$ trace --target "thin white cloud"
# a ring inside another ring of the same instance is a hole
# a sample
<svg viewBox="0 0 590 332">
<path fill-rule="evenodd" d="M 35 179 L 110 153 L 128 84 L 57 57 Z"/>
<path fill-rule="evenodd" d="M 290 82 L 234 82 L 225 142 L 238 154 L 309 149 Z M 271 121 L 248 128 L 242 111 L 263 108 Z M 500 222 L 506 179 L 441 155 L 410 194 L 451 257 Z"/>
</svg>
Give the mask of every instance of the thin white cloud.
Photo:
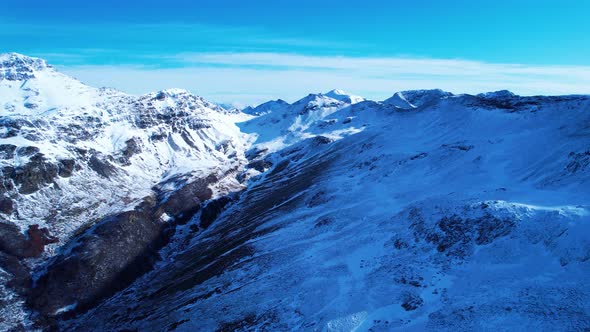
<svg viewBox="0 0 590 332">
<path fill-rule="evenodd" d="M 184 68 L 155 68 L 124 66 L 77 66 L 63 67 L 64 71 L 92 85 L 111 86 L 130 93 L 142 93 L 170 87 L 182 87 L 215 101 L 255 104 L 271 99 L 281 98 L 292 101 L 312 92 L 324 92 L 334 88 L 344 89 L 371 99 L 382 100 L 392 95 L 395 91 L 411 89 L 439 88 L 456 93 L 476 93 L 504 89 L 523 95 L 544 94 L 590 94 L 590 67 L 584 66 L 498 64 L 456 59 L 370 58 L 331 56 L 317 56 L 271 53 L 193 53 L 163 58 L 183 64 Z"/>
</svg>

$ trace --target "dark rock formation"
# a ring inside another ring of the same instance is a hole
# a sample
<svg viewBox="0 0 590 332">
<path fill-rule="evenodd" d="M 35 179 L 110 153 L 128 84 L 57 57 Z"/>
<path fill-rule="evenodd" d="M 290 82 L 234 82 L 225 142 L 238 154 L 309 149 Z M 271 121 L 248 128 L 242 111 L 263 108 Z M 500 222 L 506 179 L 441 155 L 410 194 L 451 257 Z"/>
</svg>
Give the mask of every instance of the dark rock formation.
<svg viewBox="0 0 590 332">
<path fill-rule="evenodd" d="M 14 156 L 16 148 L 16 146 L 11 144 L 1 144 L 0 147 L 0 159 L 4 159 L 4 160 L 8 159 L 12 159 Z"/>
<path fill-rule="evenodd" d="M 313 207 L 318 206 L 324 204 L 329 201 L 329 199 L 327 195 L 324 191 L 320 191 L 316 193 L 310 198 L 310 199 L 307 204 L 308 207 Z"/>
<path fill-rule="evenodd" d="M 47 272 L 38 279 L 28 299 L 29 305 L 44 315 L 52 316 L 58 314 L 58 310 L 74 304 L 77 311 L 83 311 L 91 307 L 100 300 L 113 294 L 130 284 L 137 277 L 151 269 L 157 251 L 166 241 L 167 235 L 164 231 L 166 225 L 154 219 L 147 212 L 129 211 L 106 218 L 80 236 L 73 239 L 47 267 Z"/>
<path fill-rule="evenodd" d="M 35 78 L 34 71 L 49 67 L 44 60 L 36 58 L 32 58 L 13 53 L 8 58 L 0 63 L 0 77 L 10 81 L 21 81 Z"/>
<path fill-rule="evenodd" d="M 319 135 L 321 136 L 316 136 L 312 139 L 314 145 L 321 145 L 328 144 L 333 142 L 333 140 L 325 136 L 323 136 Z"/>
<path fill-rule="evenodd" d="M 260 172 L 263 172 L 272 167 L 272 163 L 270 161 L 264 160 L 257 160 L 250 162 L 247 166 L 248 168 L 252 168 Z"/>
<path fill-rule="evenodd" d="M 69 241 L 60 252 L 46 267 L 45 272 L 36 282 L 28 297 L 28 305 L 42 314 L 45 318 L 64 315 L 69 316 L 84 312 L 129 285 L 140 276 L 152 269 L 154 262 L 159 258 L 158 251 L 169 242 L 176 225 L 187 222 L 200 210 L 202 202 L 211 198 L 212 193 L 208 185 L 218 180 L 214 175 L 191 182 L 172 193 L 160 192 L 158 198 L 148 197 L 132 211 L 128 211 L 107 217 Z M 216 216 L 231 199 L 227 198 L 211 202 L 206 210 L 207 221 Z M 38 233 L 35 228 L 29 235 L 33 251 L 37 249 Z M 173 222 L 166 222 L 160 217 L 164 213 L 173 218 Z M 66 313 L 62 308 L 69 308 Z"/>
<path fill-rule="evenodd" d="M 590 165 L 590 150 L 579 153 L 571 152 L 568 156 L 570 161 L 566 166 L 566 170 L 572 173 L 583 171 L 588 168 L 588 165 Z"/>
<path fill-rule="evenodd" d="M 202 228 L 206 228 L 210 226 L 213 222 L 224 209 L 233 199 L 228 196 L 224 196 L 210 202 L 204 207 L 201 213 L 200 220 L 200 225 Z"/>
<path fill-rule="evenodd" d="M 16 225 L 8 223 L 0 223 L 0 251 L 18 258 L 38 257 L 43 253 L 45 245 L 59 242 L 56 238 L 49 234 L 49 231 L 45 228 L 39 228 L 39 225 L 31 225 L 27 231 L 27 236 L 24 235 Z"/>
<path fill-rule="evenodd" d="M 474 148 L 474 146 L 473 145 L 457 144 L 443 144 L 442 147 L 445 148 L 454 149 L 462 151 L 468 151 Z"/>
<path fill-rule="evenodd" d="M 101 176 L 106 178 L 110 178 L 112 176 L 116 173 L 116 167 L 106 160 L 105 160 L 103 155 L 96 153 L 98 154 L 93 154 L 90 158 L 88 162 L 89 167 Z"/>
<path fill-rule="evenodd" d="M 268 148 L 262 148 L 256 147 L 251 149 L 246 152 L 246 157 L 248 160 L 252 160 L 257 158 L 261 156 L 268 151 Z"/>
<path fill-rule="evenodd" d="M 119 162 L 124 165 L 130 165 L 130 161 L 129 160 L 132 156 L 136 154 L 141 153 L 142 149 L 141 148 L 141 142 L 138 138 L 134 138 L 127 140 L 125 143 L 125 148 L 121 150 L 121 155 L 118 159 Z"/>
<path fill-rule="evenodd" d="M 61 177 L 70 177 L 73 173 L 74 170 L 76 166 L 76 163 L 74 159 L 64 159 L 59 161 L 58 166 L 58 175 Z"/>
<path fill-rule="evenodd" d="M 46 245 L 59 242 L 59 240 L 55 237 L 50 234 L 48 228 L 39 228 L 39 225 L 35 224 L 30 226 L 27 232 L 29 244 L 29 248 L 27 254 L 32 257 L 39 257 L 43 252 Z"/>
<path fill-rule="evenodd" d="M 161 101 L 165 100 L 167 96 L 166 95 L 165 93 L 161 91 L 162 92 L 160 92 L 153 98 L 156 100 Z"/>
<path fill-rule="evenodd" d="M 213 192 L 208 187 L 208 185 L 217 181 L 216 177 L 211 175 L 203 179 L 198 179 L 190 183 L 183 186 L 179 189 L 172 193 L 160 193 L 158 200 L 162 202 L 156 213 L 158 215 L 165 213 L 169 216 L 174 218 L 176 223 L 183 224 L 189 221 L 191 217 L 201 209 L 201 202 L 205 201 L 211 198 Z"/>
<path fill-rule="evenodd" d="M 403 302 L 401 305 L 406 311 L 412 311 L 417 309 L 423 305 L 424 303 L 423 299 L 419 296 L 415 294 L 412 294 L 408 293 L 404 295 Z"/>
<path fill-rule="evenodd" d="M 500 219 L 487 213 L 482 216 L 477 218 L 463 218 L 457 215 L 442 218 L 436 222 L 436 228 L 432 231 L 421 229 L 422 225 L 417 227 L 413 224 L 414 229 L 424 237 L 426 241 L 435 244 L 439 252 L 444 253 L 449 256 L 462 258 L 470 254 L 473 249 L 473 242 L 477 245 L 483 245 L 491 243 L 496 239 L 508 235 L 514 229 L 515 225 L 514 221 L 507 219 Z"/>
<path fill-rule="evenodd" d="M 24 194 L 30 194 L 37 191 L 47 184 L 53 183 L 55 178 L 58 174 L 58 166 L 47 161 L 42 153 L 35 153 L 26 164 L 14 168 L 10 167 L 4 167 L 2 174 L 5 182 L 9 177 L 18 188 L 19 193 Z M 36 148 L 31 149 L 17 149 L 17 154 L 21 155 L 21 153 L 25 154 L 33 153 Z"/>
<path fill-rule="evenodd" d="M 5 253 L 0 250 L 0 268 L 6 272 L 8 279 L 6 285 L 7 286 L 21 295 L 26 294 L 30 288 L 31 282 L 30 272 L 28 268 L 22 264 L 20 260 L 14 256 Z M 0 299 L 0 306 L 4 304 L 4 299 Z"/>
<path fill-rule="evenodd" d="M 13 202 L 10 198 L 6 197 L 0 197 L 0 213 L 2 213 L 8 215 L 12 214 L 13 210 L 14 212 L 14 207 Z"/>
<path fill-rule="evenodd" d="M 427 153 L 423 152 L 421 153 L 420 153 L 411 157 L 410 160 L 416 160 L 425 158 L 429 155 Z"/>
<path fill-rule="evenodd" d="M 20 148 L 16 149 L 16 153 L 17 155 L 22 157 L 31 156 L 40 152 L 39 148 L 32 146 L 27 146 L 25 147 L 18 147 Z"/>
</svg>

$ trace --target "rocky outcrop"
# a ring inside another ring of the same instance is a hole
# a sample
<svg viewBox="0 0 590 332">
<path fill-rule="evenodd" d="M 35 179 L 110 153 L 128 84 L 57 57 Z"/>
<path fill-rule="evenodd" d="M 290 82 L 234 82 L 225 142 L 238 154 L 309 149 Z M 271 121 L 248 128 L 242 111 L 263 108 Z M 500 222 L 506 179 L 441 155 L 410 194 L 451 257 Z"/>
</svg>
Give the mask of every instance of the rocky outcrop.
<svg viewBox="0 0 590 332">
<path fill-rule="evenodd" d="M 189 220 L 200 210 L 202 202 L 209 200 L 212 196 L 212 191 L 208 186 L 217 181 L 216 176 L 211 175 L 203 179 L 198 179 L 185 185 L 180 186 L 180 189 L 176 190 L 173 193 L 161 191 L 157 188 L 158 196 L 158 200 L 162 202 L 156 211 L 156 216 L 163 216 L 174 219 L 177 224 L 184 224 Z"/>
<path fill-rule="evenodd" d="M 200 224 L 201 228 L 206 228 L 210 226 L 216 219 L 229 203 L 230 203 L 234 200 L 229 196 L 225 196 L 211 201 L 205 206 L 201 212 L 200 220 Z"/>
<path fill-rule="evenodd" d="M 14 53 L 9 53 L 2 58 L 0 62 L 0 78 L 12 81 L 20 81 L 35 78 L 34 71 L 43 69 L 49 67 L 44 60 L 40 59 L 27 57 Z"/>
<path fill-rule="evenodd" d="M 0 328 L 6 328 L 4 324 L 17 325 L 18 317 L 7 317 L 7 312 L 11 311 L 11 307 L 18 303 L 24 302 L 24 298 L 29 295 L 32 283 L 31 272 L 29 267 L 25 260 L 29 258 L 41 256 L 47 244 L 55 243 L 58 241 L 55 237 L 51 236 L 46 228 L 41 228 L 37 225 L 31 225 L 25 234 L 14 224 L 2 222 L 0 225 Z"/>
<path fill-rule="evenodd" d="M 14 209 L 14 205 L 13 201 L 10 198 L 6 197 L 0 197 L 0 213 L 7 215 L 13 214 L 12 213 Z"/>
<path fill-rule="evenodd" d="M 141 148 L 141 140 L 137 138 L 131 138 L 125 142 L 125 145 L 124 149 L 122 149 L 120 153 L 120 157 L 118 158 L 118 162 L 126 166 L 130 165 L 131 163 L 129 159 L 134 155 L 141 153 L 142 149 Z"/>
<path fill-rule="evenodd" d="M 578 153 L 572 152 L 568 154 L 569 161 L 566 166 L 566 170 L 571 173 L 581 172 L 587 169 L 590 164 L 590 150 L 589 150 Z"/>
<path fill-rule="evenodd" d="M 148 211 L 131 211 L 108 217 L 81 235 L 73 239 L 47 267 L 46 272 L 36 282 L 29 297 L 29 305 L 43 314 L 49 316 L 58 315 L 66 312 L 65 307 L 81 311 L 90 308 L 100 300 L 113 294 L 126 286 L 136 278 L 150 269 L 155 259 L 157 250 L 166 243 L 167 234 L 165 230 L 167 225 L 153 218 Z"/>
<path fill-rule="evenodd" d="M 30 288 L 31 284 L 31 278 L 29 269 L 16 257 L 5 253 L 0 250 L 0 269 L 3 270 L 6 275 L 5 278 L 7 277 L 6 286 L 13 290 L 20 295 L 25 295 Z M 0 300 L 0 304 L 4 301 Z"/>
<path fill-rule="evenodd" d="M 43 252 L 46 245 L 58 242 L 57 238 L 53 237 L 49 232 L 47 228 L 39 228 L 39 225 L 31 225 L 27 231 L 27 235 L 23 234 L 16 225 L 9 223 L 0 223 L 0 251 L 12 256 L 19 258 L 39 257 Z"/>
<path fill-rule="evenodd" d="M 109 178 L 116 174 L 117 169 L 116 168 L 106 157 L 99 153 L 93 153 L 88 162 L 89 167 L 101 176 L 105 178 Z"/>
<path fill-rule="evenodd" d="M 32 156 L 26 164 L 12 168 L 5 168 L 3 177 L 12 179 L 20 194 L 30 194 L 35 192 L 44 186 L 52 183 L 58 174 L 58 168 L 55 164 L 48 162 L 42 153 L 37 153 Z"/>
<path fill-rule="evenodd" d="M 63 159 L 58 162 L 58 174 L 60 177 L 64 177 L 64 178 L 72 176 L 73 172 L 76 168 L 77 165 L 75 160 L 73 159 Z"/>
<path fill-rule="evenodd" d="M 70 240 L 44 269 L 44 272 L 36 282 L 28 298 L 28 304 L 45 317 L 64 316 L 71 316 L 87 310 L 106 298 L 126 287 L 139 277 L 151 269 L 159 256 L 158 251 L 168 243 L 177 225 L 187 223 L 201 208 L 202 203 L 211 198 L 212 192 L 209 186 L 218 180 L 212 175 L 202 179 L 198 179 L 185 185 L 173 192 L 159 192 L 156 199 L 148 197 L 134 210 L 109 216 Z M 223 198 L 209 204 L 204 214 L 213 219 L 229 201 Z M 33 242 L 36 237 L 29 235 Z"/>
<path fill-rule="evenodd" d="M 403 295 L 403 301 L 401 305 L 404 310 L 408 311 L 412 311 L 417 309 L 423 305 L 424 303 L 423 299 L 419 296 L 415 294 L 409 293 Z"/>
<path fill-rule="evenodd" d="M 496 239 L 508 235 L 516 226 L 515 221 L 508 218 L 502 219 L 481 210 L 485 209 L 485 205 L 475 208 L 475 215 L 471 217 L 464 217 L 454 214 L 448 216 L 444 216 L 432 224 L 432 221 L 424 218 L 419 210 L 414 209 L 410 209 L 409 217 L 412 222 L 411 227 L 414 231 L 414 236 L 418 239 L 422 239 L 429 243 L 435 245 L 437 251 L 446 255 L 452 258 L 464 258 L 472 253 L 475 245 L 485 245 L 491 243 Z"/>
</svg>

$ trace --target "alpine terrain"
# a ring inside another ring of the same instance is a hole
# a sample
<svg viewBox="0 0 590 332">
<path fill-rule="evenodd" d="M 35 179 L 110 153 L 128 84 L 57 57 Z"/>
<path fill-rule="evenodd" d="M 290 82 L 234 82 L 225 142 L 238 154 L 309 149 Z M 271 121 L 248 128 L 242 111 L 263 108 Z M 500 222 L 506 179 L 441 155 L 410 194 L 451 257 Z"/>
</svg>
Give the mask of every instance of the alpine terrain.
<svg viewBox="0 0 590 332">
<path fill-rule="evenodd" d="M 507 91 L 457 95 L 439 90 L 402 91 L 383 101 L 373 101 L 338 90 L 306 96 L 292 104 L 280 99 L 240 110 L 224 108 L 178 88 L 137 96 L 106 88 L 94 88 L 59 72 L 43 60 L 9 52 L 0 57 L 0 331 L 465 331 L 482 330 L 589 331 L 590 323 L 590 96 L 519 96 Z"/>
</svg>

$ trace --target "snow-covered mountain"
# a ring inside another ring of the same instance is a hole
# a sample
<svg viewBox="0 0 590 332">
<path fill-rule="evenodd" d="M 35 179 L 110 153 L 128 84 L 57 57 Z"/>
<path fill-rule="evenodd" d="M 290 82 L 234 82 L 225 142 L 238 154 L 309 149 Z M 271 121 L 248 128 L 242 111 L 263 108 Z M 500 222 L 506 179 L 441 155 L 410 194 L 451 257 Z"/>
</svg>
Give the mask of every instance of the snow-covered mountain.
<svg viewBox="0 0 590 332">
<path fill-rule="evenodd" d="M 3 191 L 1 241 L 3 327 L 13 326 L 102 331 L 136 330 L 221 331 L 248 330 L 367 331 L 414 330 L 581 330 L 590 329 L 590 266 L 590 96 L 521 97 L 505 91 L 475 95 L 455 95 L 439 90 L 403 91 L 380 103 L 338 91 L 309 95 L 291 104 L 278 99 L 238 113 L 227 111 L 185 91 L 169 90 L 137 97 L 106 89 L 94 89 L 57 72 L 42 61 L 10 53 L 1 60 L 2 146 Z M 25 253 L 7 237 L 19 233 L 31 248 Z M 34 286 L 26 285 L 28 274 Z"/>
<path fill-rule="evenodd" d="M 143 202 L 153 201 L 164 208 L 155 214 L 164 222 L 187 209 L 194 209 L 198 202 L 182 202 L 182 208 L 170 205 L 169 196 L 198 179 L 214 178 L 205 195 L 207 200 L 244 188 L 236 179 L 236 175 L 247 162 L 244 152 L 249 143 L 248 136 L 240 132 L 235 122 L 248 116 L 223 109 L 183 90 L 172 89 L 141 96 L 132 96 L 110 89 L 93 88 L 58 72 L 43 60 L 12 53 L 0 56 L 0 107 L 2 111 L 0 139 L 0 201 L 2 225 L 10 225 L 11 229 L 2 234 L 4 238 L 38 229 L 50 235 L 44 242 L 57 242 L 43 251 L 43 245 L 32 252 L 20 248 L 32 246 L 23 239 L 19 244 L 2 244 L 6 251 L 20 257 L 52 256 L 74 234 L 107 216 L 133 210 Z"/>
<path fill-rule="evenodd" d="M 2 168 L 4 184 L 2 193 L 13 201 L 9 220 L 25 229 L 32 224 L 39 224 L 64 239 L 86 222 L 114 212 L 132 208 L 152 192 L 152 186 L 165 181 L 181 178 L 185 181 L 214 172 L 227 180 L 224 185 L 233 190 L 239 187 L 233 178 L 224 175 L 235 171 L 245 162 L 244 151 L 248 141 L 234 124 L 237 116 L 183 90 L 172 89 L 137 97 L 128 95 L 109 89 L 96 89 L 58 72 L 42 60 L 8 53 L 0 58 L 0 71 L 3 75 L 0 90 L 2 114 Z M 219 191 L 225 195 L 227 189 Z"/>
</svg>

